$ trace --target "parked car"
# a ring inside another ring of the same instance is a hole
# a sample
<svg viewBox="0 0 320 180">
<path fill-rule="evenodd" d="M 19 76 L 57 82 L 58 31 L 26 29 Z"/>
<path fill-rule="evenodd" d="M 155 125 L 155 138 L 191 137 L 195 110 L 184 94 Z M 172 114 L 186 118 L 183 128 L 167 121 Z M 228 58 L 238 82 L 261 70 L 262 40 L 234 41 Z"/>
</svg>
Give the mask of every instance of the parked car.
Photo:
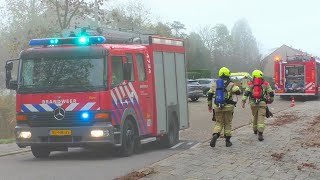
<svg viewBox="0 0 320 180">
<path fill-rule="evenodd" d="M 199 98 L 203 96 L 202 86 L 200 85 L 198 81 L 189 79 L 187 80 L 188 98 L 189 98 L 194 102 L 198 100 Z"/>
<path fill-rule="evenodd" d="M 202 87 L 203 95 L 207 96 L 208 94 L 208 92 L 213 83 L 217 82 L 216 81 L 216 79 L 204 78 L 200 78 L 202 79 L 196 79 Z"/>
</svg>

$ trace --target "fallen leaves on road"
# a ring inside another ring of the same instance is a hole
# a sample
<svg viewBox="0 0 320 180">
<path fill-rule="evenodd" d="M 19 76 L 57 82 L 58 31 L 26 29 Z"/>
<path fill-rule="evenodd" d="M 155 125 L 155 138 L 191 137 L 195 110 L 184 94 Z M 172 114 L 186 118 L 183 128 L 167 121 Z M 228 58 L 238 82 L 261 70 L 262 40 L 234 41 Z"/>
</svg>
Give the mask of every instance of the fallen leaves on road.
<svg viewBox="0 0 320 180">
<path fill-rule="evenodd" d="M 298 120 L 299 118 L 296 116 L 292 114 L 282 114 L 284 115 L 277 116 L 273 122 L 269 123 L 269 125 L 274 126 L 280 126 L 282 125 L 291 123 Z"/>
<path fill-rule="evenodd" d="M 297 167 L 298 170 L 302 170 L 304 168 L 308 168 L 317 169 L 316 165 L 315 165 L 312 163 L 302 163 L 302 165 Z"/>
<path fill-rule="evenodd" d="M 316 116 L 314 120 L 308 127 L 308 128 L 303 131 L 304 133 L 304 137 L 302 142 L 302 146 L 303 145 L 310 147 L 319 147 L 320 145 L 320 133 L 319 135 L 320 129 L 320 116 Z"/>
<path fill-rule="evenodd" d="M 151 168 L 147 168 L 145 169 L 144 169 L 140 171 L 135 171 L 130 173 L 126 175 L 115 179 L 116 180 L 137 180 L 147 176 L 147 175 L 154 174 L 155 172 L 155 170 Z"/>
<path fill-rule="evenodd" d="M 274 153 L 270 155 L 272 156 L 274 160 L 279 161 L 281 161 L 284 155 L 284 153 Z"/>
</svg>

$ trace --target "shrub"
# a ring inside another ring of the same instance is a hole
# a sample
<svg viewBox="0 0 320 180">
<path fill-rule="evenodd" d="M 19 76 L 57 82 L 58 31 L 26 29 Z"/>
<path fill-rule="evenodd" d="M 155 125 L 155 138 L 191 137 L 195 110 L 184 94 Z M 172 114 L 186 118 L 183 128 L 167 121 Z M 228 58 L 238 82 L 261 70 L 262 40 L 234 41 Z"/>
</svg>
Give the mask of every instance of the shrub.
<svg viewBox="0 0 320 180">
<path fill-rule="evenodd" d="M 207 69 L 203 69 L 199 70 L 190 70 L 187 72 L 188 78 L 189 79 L 207 78 L 211 78 L 212 76 L 211 71 Z"/>
<path fill-rule="evenodd" d="M 15 118 L 16 111 L 15 110 L 15 96 L 12 94 L 8 94 L 10 95 L 1 95 L 0 98 L 0 138 L 10 138 L 14 137 Z"/>
</svg>

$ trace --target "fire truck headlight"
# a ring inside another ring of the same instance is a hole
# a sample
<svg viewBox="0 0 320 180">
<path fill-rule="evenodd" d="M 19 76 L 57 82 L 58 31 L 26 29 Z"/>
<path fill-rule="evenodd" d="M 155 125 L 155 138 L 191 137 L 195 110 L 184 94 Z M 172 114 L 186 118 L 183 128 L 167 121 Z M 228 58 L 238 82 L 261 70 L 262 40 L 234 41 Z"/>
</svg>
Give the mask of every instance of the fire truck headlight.
<svg viewBox="0 0 320 180">
<path fill-rule="evenodd" d="M 91 132 L 91 136 L 96 138 L 101 137 L 109 136 L 109 131 L 107 130 L 103 131 L 105 130 L 92 130 Z"/>
<path fill-rule="evenodd" d="M 27 139 L 31 138 L 31 132 L 29 131 L 23 131 L 19 133 L 18 136 L 20 138 Z"/>
</svg>

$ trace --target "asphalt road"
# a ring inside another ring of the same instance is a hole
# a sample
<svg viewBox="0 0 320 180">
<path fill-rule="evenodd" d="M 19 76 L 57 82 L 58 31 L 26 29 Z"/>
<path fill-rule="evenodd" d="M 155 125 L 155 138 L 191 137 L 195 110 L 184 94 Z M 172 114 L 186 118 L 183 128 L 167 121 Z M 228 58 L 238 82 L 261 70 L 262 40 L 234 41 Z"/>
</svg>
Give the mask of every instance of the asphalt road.
<svg viewBox="0 0 320 180">
<path fill-rule="evenodd" d="M 72 180 L 93 179 L 97 180 L 102 179 L 104 180 L 111 179 L 124 175 L 132 171 L 140 169 L 148 165 L 163 159 L 177 152 L 198 146 L 199 142 L 207 140 L 211 135 L 211 131 L 213 124 L 211 120 L 211 114 L 207 111 L 206 98 L 202 98 L 196 102 L 189 102 L 189 113 L 191 128 L 180 133 L 182 141 L 175 146 L 168 149 L 160 149 L 152 144 L 146 145 L 144 148 L 144 152 L 128 157 L 119 157 L 111 152 L 98 152 L 81 149 L 73 149 L 68 152 L 53 152 L 49 159 L 42 160 L 36 159 L 33 156 L 30 152 L 26 153 L 2 157 L 0 157 L 0 180 L 31 180 L 38 179 L 61 180 L 67 179 Z M 248 107 L 245 109 L 241 109 L 240 104 L 235 108 L 233 127 L 236 128 L 249 123 L 250 121 L 250 110 Z M 274 104 L 269 106 L 272 112 L 277 112 L 290 107 L 290 101 L 284 101 L 277 98 Z M 296 102 L 297 105 L 302 102 Z"/>
<path fill-rule="evenodd" d="M 86 180 L 90 179 L 99 180 L 101 179 L 106 180 L 113 179 L 144 167 L 147 165 L 154 163 L 171 155 L 180 151 L 197 146 L 199 142 L 189 141 L 182 141 L 175 146 L 168 149 L 161 149 L 150 144 L 145 146 L 143 152 L 129 157 L 120 157 L 111 152 L 100 152 L 91 150 L 87 150 L 79 148 L 75 148 L 68 152 L 53 152 L 49 159 L 35 159 L 31 153 L 31 152 L 2 157 L 0 159 L 0 180 L 33 180 L 37 179 L 42 180 Z"/>
</svg>

